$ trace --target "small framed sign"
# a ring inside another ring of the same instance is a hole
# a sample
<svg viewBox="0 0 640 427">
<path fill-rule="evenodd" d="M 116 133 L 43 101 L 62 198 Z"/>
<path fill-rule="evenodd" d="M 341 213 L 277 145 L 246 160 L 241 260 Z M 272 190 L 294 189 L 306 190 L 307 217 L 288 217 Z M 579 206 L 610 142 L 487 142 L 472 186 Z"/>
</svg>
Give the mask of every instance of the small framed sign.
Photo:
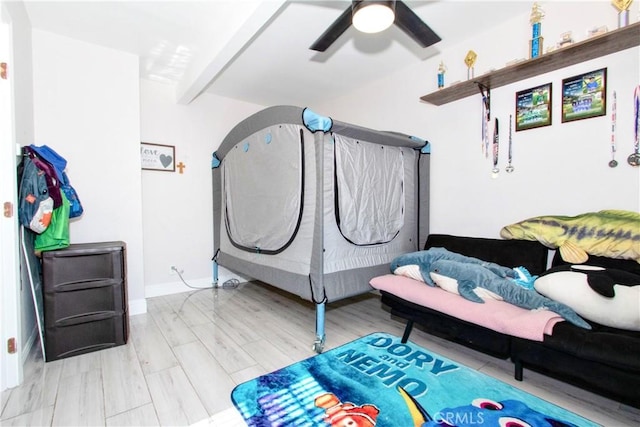
<svg viewBox="0 0 640 427">
<path fill-rule="evenodd" d="M 595 117 L 606 115 L 606 76 L 607 68 L 598 70 L 568 78 L 562 81 L 562 123 L 566 122 Z"/>
<path fill-rule="evenodd" d="M 518 131 L 551 125 L 552 123 L 552 83 L 548 83 L 533 88 L 517 92 L 516 95 L 516 113 L 515 130 Z"/>
<path fill-rule="evenodd" d="M 144 170 L 175 171 L 175 146 L 157 144 L 142 142 L 140 150 L 141 162 L 141 168 Z"/>
</svg>

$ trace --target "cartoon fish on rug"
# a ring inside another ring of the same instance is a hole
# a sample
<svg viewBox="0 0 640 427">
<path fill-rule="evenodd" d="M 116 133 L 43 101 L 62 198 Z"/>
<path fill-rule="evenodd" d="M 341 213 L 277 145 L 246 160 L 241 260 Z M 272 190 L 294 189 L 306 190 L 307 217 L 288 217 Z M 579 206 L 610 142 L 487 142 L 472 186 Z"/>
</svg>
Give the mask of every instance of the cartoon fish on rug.
<svg viewBox="0 0 640 427">
<path fill-rule="evenodd" d="M 587 261 L 588 254 L 612 258 L 631 259 L 640 263 L 640 213 L 621 210 L 603 210 L 598 212 L 586 213 L 572 217 L 568 216 L 540 216 L 531 218 L 502 228 L 499 235 L 503 238 L 508 239 L 536 240 L 550 248 L 558 248 L 563 260 L 567 262 L 579 264 Z"/>
<path fill-rule="evenodd" d="M 331 393 L 325 393 L 318 396 L 314 399 L 315 406 L 325 410 L 325 420 L 331 427 L 375 427 L 377 417 L 380 411 L 376 406 L 371 404 L 357 405 L 350 402 L 341 402 L 335 394 Z"/>
<path fill-rule="evenodd" d="M 470 404 L 453 408 L 444 408 L 431 415 L 407 392 L 402 387 L 398 387 L 398 391 L 405 401 L 411 415 L 415 427 L 434 427 L 455 426 L 459 427 L 496 426 L 505 426 L 522 427 L 526 426 L 547 427 L 578 427 L 574 424 L 556 419 L 532 409 L 524 403 L 516 400 L 505 400 L 500 402 L 484 398 L 476 398 Z"/>
</svg>

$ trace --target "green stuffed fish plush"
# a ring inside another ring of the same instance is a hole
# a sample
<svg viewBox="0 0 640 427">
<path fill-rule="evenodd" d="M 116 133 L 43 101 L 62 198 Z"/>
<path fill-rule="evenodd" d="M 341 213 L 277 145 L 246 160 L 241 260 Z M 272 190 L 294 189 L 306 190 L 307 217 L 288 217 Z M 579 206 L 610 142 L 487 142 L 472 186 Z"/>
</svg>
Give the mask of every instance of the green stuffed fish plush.
<svg viewBox="0 0 640 427">
<path fill-rule="evenodd" d="M 621 210 L 604 210 L 597 212 L 586 213 L 572 217 L 568 216 L 540 216 L 531 218 L 502 228 L 500 232 L 501 237 L 507 239 L 536 240 L 548 247 L 558 249 L 564 261 L 578 264 L 586 262 L 589 254 L 604 257 L 635 260 L 640 264 L 640 213 Z"/>
</svg>

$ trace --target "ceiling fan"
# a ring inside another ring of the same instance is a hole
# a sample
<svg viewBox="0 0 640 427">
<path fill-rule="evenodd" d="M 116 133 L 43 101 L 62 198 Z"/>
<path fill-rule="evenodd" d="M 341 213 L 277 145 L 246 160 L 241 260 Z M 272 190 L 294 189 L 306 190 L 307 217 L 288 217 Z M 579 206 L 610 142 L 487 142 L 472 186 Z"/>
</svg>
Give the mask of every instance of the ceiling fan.
<svg viewBox="0 0 640 427">
<path fill-rule="evenodd" d="M 411 10 L 403 1 L 382 1 L 354 0 L 351 7 L 345 10 L 313 44 L 309 49 L 323 52 L 341 36 L 352 24 L 361 31 L 370 33 L 382 31 L 392 24 L 396 25 L 420 45 L 424 48 L 441 41 L 440 37 Z M 372 12 L 382 19 L 379 28 L 361 28 L 374 21 L 363 15 L 368 12 Z"/>
</svg>

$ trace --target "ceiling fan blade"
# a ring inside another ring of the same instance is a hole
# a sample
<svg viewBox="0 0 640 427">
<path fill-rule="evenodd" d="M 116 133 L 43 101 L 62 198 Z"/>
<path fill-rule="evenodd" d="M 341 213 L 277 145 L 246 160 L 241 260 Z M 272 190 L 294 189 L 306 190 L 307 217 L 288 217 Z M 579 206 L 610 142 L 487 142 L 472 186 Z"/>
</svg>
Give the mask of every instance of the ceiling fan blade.
<svg viewBox="0 0 640 427">
<path fill-rule="evenodd" d="M 395 12 L 396 16 L 394 23 L 408 35 L 424 48 L 441 41 L 441 38 L 425 23 L 403 2 L 398 0 L 396 3 L 396 8 Z"/>
<path fill-rule="evenodd" d="M 323 52 L 341 36 L 352 24 L 352 8 L 348 7 L 331 25 L 313 44 L 310 48 L 312 50 Z"/>
</svg>

